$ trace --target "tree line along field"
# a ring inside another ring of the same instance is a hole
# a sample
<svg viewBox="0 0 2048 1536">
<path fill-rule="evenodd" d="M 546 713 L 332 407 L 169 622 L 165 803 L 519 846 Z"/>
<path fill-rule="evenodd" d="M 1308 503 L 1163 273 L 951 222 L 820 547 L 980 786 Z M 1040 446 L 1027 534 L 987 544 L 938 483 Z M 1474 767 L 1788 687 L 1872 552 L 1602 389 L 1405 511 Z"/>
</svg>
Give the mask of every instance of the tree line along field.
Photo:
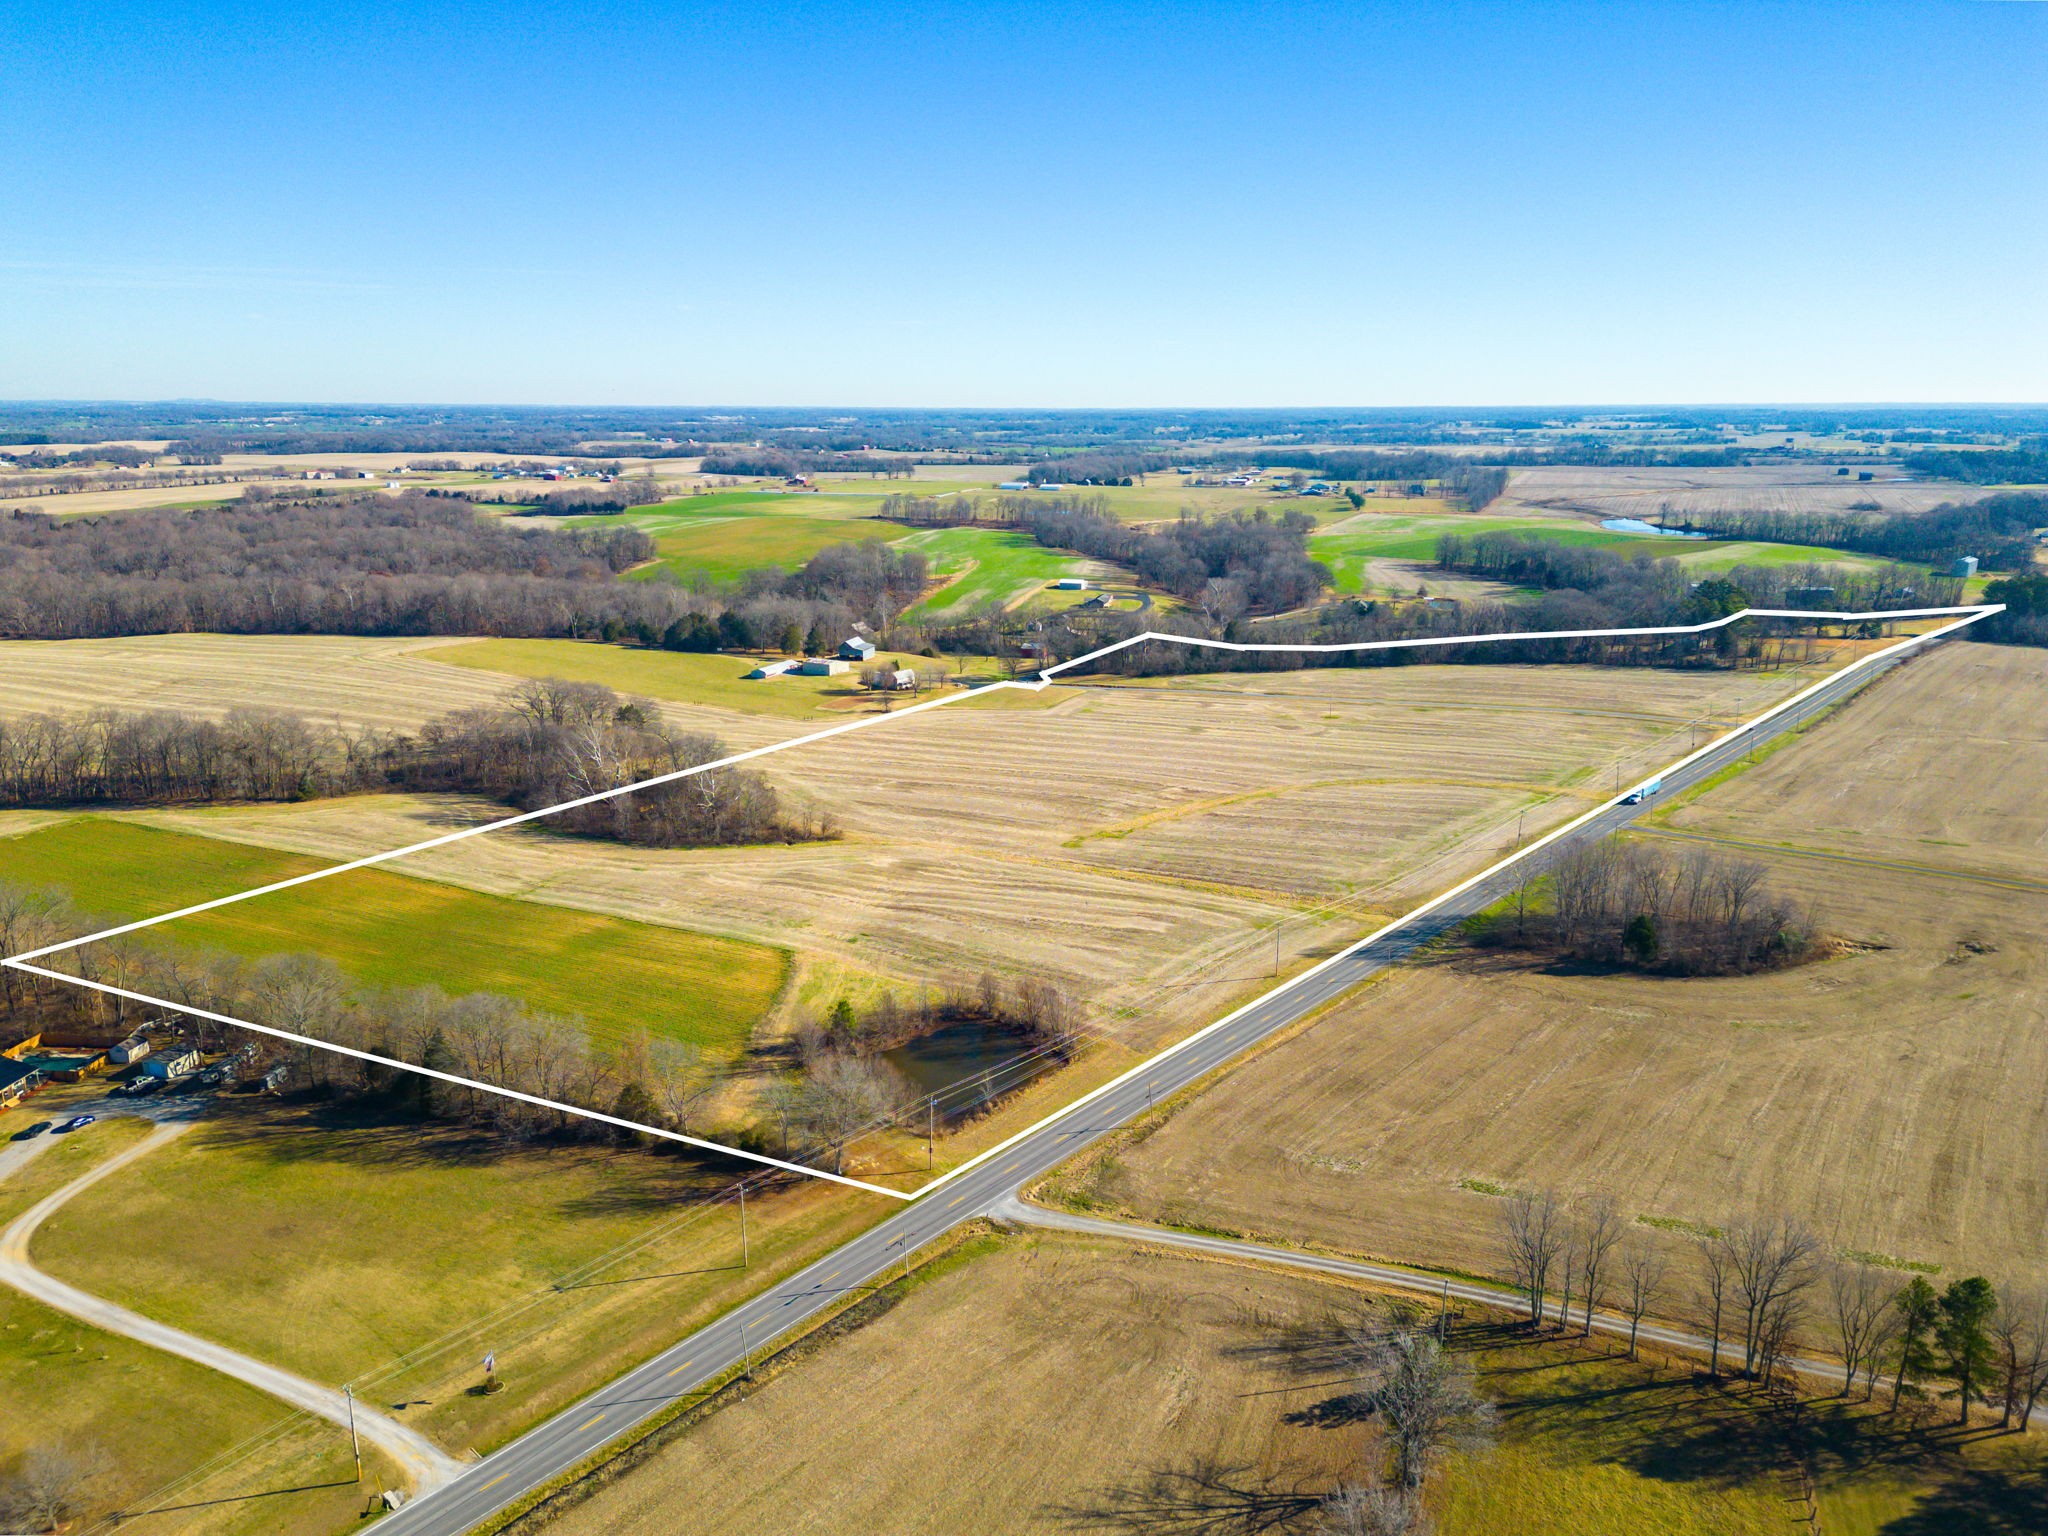
<svg viewBox="0 0 2048 1536">
<path fill-rule="evenodd" d="M 1377 1432 L 1341 1404 L 1354 1383 L 1332 1362 L 1347 1325 L 1371 1317 L 1384 1301 L 1346 1285 L 1261 1268 L 1207 1262 L 1102 1240 L 1035 1234 L 977 1240 L 931 1268 L 890 1308 L 745 1391 L 546 1524 L 553 1536 L 655 1536 L 682 1528 L 712 1536 L 773 1530 L 927 1536 L 956 1531 L 1313 1531 L 1318 1497 L 1379 1459 Z M 1765 1536 L 1788 1528 L 1795 1447 L 1760 1401 L 1703 1387 L 1666 1360 L 1628 1361 L 1606 1345 L 1532 1344 L 1483 1313 L 1460 1317 L 1451 1344 L 1502 1416 L 1492 1450 L 1454 1455 L 1425 1501 L 1444 1536 Z M 2034 1462 L 2007 1446 L 1913 1453 L 1843 1408 L 1823 1411 L 1818 1467 L 1828 1531 L 1863 1536 L 1947 1511 L 1990 1510 L 1974 1480 L 2012 1478 L 2005 1513 L 2022 1505 Z"/>
<path fill-rule="evenodd" d="M 362 984 L 380 987 L 435 986 L 452 995 L 491 991 L 553 1014 L 580 1017 L 594 1041 L 613 1046 L 639 1030 L 690 1042 L 719 1057 L 736 1054 L 772 1006 L 784 983 L 789 959 L 782 951 L 728 938 L 474 891 L 368 868 L 166 923 L 151 933 L 176 945 L 224 950 L 249 957 L 306 952 L 324 955 Z M 0 867 L 14 884 L 64 890 L 79 908 L 116 922 L 142 918 L 312 871 L 322 860 L 102 816 L 82 816 L 0 839 Z"/>
<path fill-rule="evenodd" d="M 1038 709 L 987 708 L 977 699 L 762 760 L 757 765 L 798 801 L 830 810 L 846 833 L 837 843 L 663 852 L 607 846 L 517 828 L 406 859 L 407 874 L 477 892 L 544 895 L 548 923 L 566 906 L 719 935 L 908 986 L 996 972 L 1053 979 L 1091 1000 L 1099 1019 L 1153 1038 L 1193 1023 L 1271 971 L 1277 927 L 1283 964 L 1295 964 L 1450 882 L 1511 842 L 1585 807 L 1621 773 L 1645 771 L 1691 745 L 1690 722 L 1749 715 L 1797 685 L 1792 675 L 1612 672 L 1563 668 L 1407 667 L 1202 677 L 1070 688 Z M 368 796 L 337 801 L 138 813 L 152 825 L 330 858 L 402 846 L 481 813 L 443 796 Z M 270 942 L 301 948 L 280 928 Z"/>
<path fill-rule="evenodd" d="M 1154 1219 L 1230 1229 L 1468 1272 L 1502 1273 L 1499 1227 L 1504 1192 L 1555 1187 L 1566 1197 L 1610 1196 L 1683 1255 L 1684 1234 L 1755 1214 L 1793 1216 L 1842 1253 L 2025 1284 L 2048 1278 L 2040 1240 L 2041 1190 L 2048 1187 L 2048 990 L 2048 866 L 2040 854 L 2048 771 L 2038 700 L 2048 667 L 2038 652 L 1951 642 L 1904 668 L 1752 769 L 1671 808 L 1643 835 L 1670 843 L 1679 831 L 1763 863 L 1773 886 L 1814 907 L 1824 928 L 1850 942 L 1839 958 L 1759 975 L 1681 979 L 1538 965 L 1495 952 L 1452 952 L 1392 975 L 1181 1105 L 1075 1178 L 1085 1198 Z"/>
</svg>

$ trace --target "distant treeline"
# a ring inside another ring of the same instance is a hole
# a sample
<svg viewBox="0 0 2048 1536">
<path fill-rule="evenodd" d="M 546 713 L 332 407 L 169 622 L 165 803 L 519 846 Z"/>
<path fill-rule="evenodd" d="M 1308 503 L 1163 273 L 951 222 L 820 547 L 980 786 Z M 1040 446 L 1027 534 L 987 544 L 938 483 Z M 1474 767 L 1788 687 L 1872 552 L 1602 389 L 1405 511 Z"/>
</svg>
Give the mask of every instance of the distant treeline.
<svg viewBox="0 0 2048 1536">
<path fill-rule="evenodd" d="M 1328 569 L 1307 555 L 1307 538 L 1317 524 L 1308 515 L 1291 510 L 1274 517 L 1263 508 L 1205 519 L 1185 515 L 1176 523 L 1144 527 L 1125 525 L 1095 511 L 1062 510 L 1031 504 L 1019 523 L 1038 543 L 1121 564 L 1152 585 L 1182 598 L 1220 597 L 1241 611 L 1272 612 L 1300 607 L 1317 599 L 1333 579 Z M 1235 590 L 1220 594 L 1210 590 L 1220 583 Z"/>
<path fill-rule="evenodd" d="M 2048 484 L 2048 439 L 2034 439 L 2015 447 L 1959 451 L 1936 449 L 1909 453 L 1903 462 L 1910 469 L 1936 477 L 1976 484 Z"/>
<path fill-rule="evenodd" d="M 1545 874 L 1520 888 L 1515 909 L 1496 912 L 1480 926 L 1479 942 L 1527 949 L 1551 956 L 1687 976 L 1742 974 L 1795 963 L 1819 952 L 1815 918 L 1769 888 L 1767 868 L 1758 862 L 1729 858 L 1711 849 L 1693 848 L 1675 857 L 1643 844 L 1610 838 L 1570 851 Z"/>
<path fill-rule="evenodd" d="M 0 518 L 0 638 L 74 638 L 203 631 L 254 634 L 466 635 L 626 639 L 683 649 L 716 649 L 720 623 L 737 646 L 796 630 L 841 639 L 856 625 L 884 623 L 923 590 L 925 557 L 872 543 L 832 546 L 794 573 L 756 571 L 737 589 L 685 588 L 672 580 L 618 581 L 617 574 L 654 556 L 653 540 L 636 528 L 546 529 L 481 517 L 464 501 L 411 494 L 153 511 L 63 521 L 27 512 Z"/>
<path fill-rule="evenodd" d="M 526 515 L 571 516 L 622 512 L 634 507 L 655 504 L 665 499 L 665 491 L 650 477 L 636 476 L 617 480 L 609 485 L 579 486 L 543 493 L 531 500 L 531 511 Z M 470 497 L 471 502 L 482 502 L 486 498 Z"/>
<path fill-rule="evenodd" d="M 1145 475 L 1166 469 L 1181 461 L 1175 455 L 1153 452 L 1113 452 L 1086 452 L 1032 464 L 1026 472 L 1026 478 L 1035 484 L 1043 483 L 1089 485 L 1128 485 Z"/>
<path fill-rule="evenodd" d="M 1703 511 L 1687 513 L 1687 527 L 1730 537 L 1843 549 L 1894 559 L 1946 564 L 1963 555 L 1976 555 L 1984 569 L 2023 571 L 2031 567 L 2036 546 L 2033 531 L 2048 524 L 2048 493 L 2007 492 L 1966 504 L 1945 503 L 1923 513 L 1744 511 Z"/>
<path fill-rule="evenodd" d="M 702 474 L 713 475 L 788 477 L 824 473 L 847 474 L 859 473 L 907 478 L 914 474 L 915 461 L 905 456 L 828 450 L 761 447 L 757 448 L 719 448 L 706 454 L 700 467 Z"/>
<path fill-rule="evenodd" d="M 158 457 L 155 453 L 123 444 L 105 444 L 62 453 L 39 448 L 16 454 L 0 453 L 0 463 L 7 463 L 23 470 L 41 471 L 67 467 L 108 465 L 119 468 L 134 469 L 153 464 Z"/>
<path fill-rule="evenodd" d="M 2044 646 L 2048 646 L 2048 575 L 2038 572 L 1996 580 L 1988 584 L 1983 595 L 1985 602 L 2006 604 L 2008 611 L 1983 622 L 1972 631 L 1989 640 Z"/>
<path fill-rule="evenodd" d="M 523 683 L 498 707 L 454 712 L 431 721 L 415 736 L 312 724 L 292 713 L 241 710 L 218 721 L 163 711 L 110 711 L 0 718 L 0 807 L 215 803 L 248 800 L 303 800 L 377 790 L 477 793 L 531 811 L 723 758 L 729 750 L 713 737 L 674 731 L 648 704 L 622 698 L 604 686 L 549 679 Z M 568 833 L 659 847 L 697 847 L 814 840 L 838 835 L 827 816 L 786 811 L 775 788 L 757 772 L 723 767 L 544 818 L 537 825 Z"/>
</svg>

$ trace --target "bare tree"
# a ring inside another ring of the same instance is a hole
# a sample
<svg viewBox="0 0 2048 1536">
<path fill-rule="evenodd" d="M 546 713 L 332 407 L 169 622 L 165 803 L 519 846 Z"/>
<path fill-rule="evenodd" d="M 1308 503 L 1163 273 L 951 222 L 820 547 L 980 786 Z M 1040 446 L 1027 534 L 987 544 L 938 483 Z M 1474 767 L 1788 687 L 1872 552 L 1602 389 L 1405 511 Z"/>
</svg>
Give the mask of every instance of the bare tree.
<svg viewBox="0 0 2048 1536">
<path fill-rule="evenodd" d="M 1427 1536 L 1431 1524 L 1418 1498 L 1408 1491 L 1367 1484 L 1347 1483 L 1340 1486 L 1318 1504 L 1314 1529 L 1315 1536 Z"/>
<path fill-rule="evenodd" d="M 1619 1257 L 1625 1312 L 1629 1322 L 1629 1358 L 1634 1361 L 1638 1354 L 1638 1337 L 1642 1320 L 1660 1304 L 1665 1292 L 1667 1265 L 1663 1252 L 1642 1233 L 1632 1233 L 1621 1242 Z"/>
<path fill-rule="evenodd" d="M 1394 1481 L 1400 1489 L 1419 1489 L 1433 1460 L 1453 1449 L 1479 1449 L 1492 1443 L 1495 1410 L 1476 1394 L 1470 1365 L 1446 1354 L 1430 1330 L 1397 1327 L 1354 1331 L 1350 1340 L 1363 1386 L 1359 1398 L 1379 1415 L 1392 1458 Z"/>
<path fill-rule="evenodd" d="M 1735 1221 L 1722 1235 L 1720 1243 L 1728 1257 L 1743 1312 L 1744 1373 L 1751 1376 L 1768 1375 L 1767 1367 L 1775 1352 L 1766 1346 L 1783 1345 L 1800 1296 L 1814 1280 L 1814 1263 L 1821 1246 L 1814 1235 L 1789 1218 L 1783 1216 Z"/>
<path fill-rule="evenodd" d="M 1719 1380 L 1719 1359 L 1733 1280 L 1731 1258 L 1720 1233 L 1704 1234 L 1696 1240 L 1699 1259 L 1698 1304 L 1702 1322 L 1707 1330 L 1710 1342 L 1709 1377 Z"/>
<path fill-rule="evenodd" d="M 2029 1427 L 2032 1411 L 2048 1387 L 2048 1290 L 2002 1286 L 1990 1331 L 2000 1359 L 2004 1380 L 2001 1427 L 2011 1427 L 2016 1414 L 2020 1430 Z"/>
<path fill-rule="evenodd" d="M 16 1472 L 0 1483 L 0 1517 L 38 1530 L 57 1531 L 86 1514 L 96 1488 L 110 1467 L 106 1455 L 96 1448 L 57 1443 L 33 1446 L 25 1453 Z"/>
<path fill-rule="evenodd" d="M 1550 1274 L 1563 1240 L 1563 1225 L 1554 1192 L 1548 1190 L 1534 1194 L 1526 1193 L 1510 1197 L 1501 1213 L 1501 1232 L 1510 1273 L 1527 1299 L 1532 1326 L 1540 1327 L 1543 1322 Z"/>
<path fill-rule="evenodd" d="M 1590 1336 L 1595 1309 L 1604 1302 L 1611 1256 L 1628 1228 L 1613 1198 L 1603 1195 L 1593 1198 L 1577 1219 L 1580 1266 L 1584 1290 L 1582 1336 Z"/>
<path fill-rule="evenodd" d="M 903 1097 L 902 1081 L 884 1065 L 875 1060 L 828 1054 L 808 1072 L 799 1100 L 799 1118 L 813 1140 L 832 1149 L 835 1172 L 843 1172 L 847 1141 L 890 1112 Z"/>
<path fill-rule="evenodd" d="M 1893 1286 L 1889 1276 L 1875 1266 L 1857 1261 L 1837 1261 L 1827 1266 L 1825 1278 L 1830 1317 L 1844 1370 L 1843 1397 L 1852 1392 L 1859 1372 L 1865 1375 L 1864 1401 L 1869 1401 L 1874 1391 L 1874 1378 L 1895 1329 L 1896 1315 L 1891 1304 Z"/>
</svg>

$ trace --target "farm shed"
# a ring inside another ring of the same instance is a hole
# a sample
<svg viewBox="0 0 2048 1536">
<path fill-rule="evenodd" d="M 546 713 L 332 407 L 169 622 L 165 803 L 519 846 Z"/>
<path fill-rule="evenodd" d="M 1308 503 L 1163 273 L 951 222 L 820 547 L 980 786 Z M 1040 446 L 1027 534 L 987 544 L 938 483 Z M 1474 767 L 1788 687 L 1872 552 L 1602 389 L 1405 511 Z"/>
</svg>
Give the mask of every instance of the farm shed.
<svg viewBox="0 0 2048 1536">
<path fill-rule="evenodd" d="M 148 1059 L 143 1064 L 143 1071 L 146 1075 L 166 1079 L 185 1075 L 198 1069 L 201 1064 L 201 1056 L 197 1051 L 181 1047 L 172 1047 L 165 1054 Z"/>
<path fill-rule="evenodd" d="M 872 658 L 876 650 L 876 645 L 871 641 L 859 636 L 854 636 L 842 642 L 838 649 L 838 656 L 851 661 L 866 661 Z"/>
<path fill-rule="evenodd" d="M 751 680 L 759 680 L 782 676 L 800 668 L 803 664 L 800 660 L 788 659 L 764 663 L 748 673 L 746 677 Z"/>
<path fill-rule="evenodd" d="M 133 1036 L 112 1047 L 108 1053 L 108 1060 L 115 1065 L 127 1065 L 139 1061 L 150 1053 L 151 1046 L 148 1040 L 139 1036 Z"/>
<path fill-rule="evenodd" d="M 836 658 L 815 658 L 802 663 L 799 669 L 802 676 L 828 676 L 846 673 L 850 666 L 849 662 Z"/>
</svg>

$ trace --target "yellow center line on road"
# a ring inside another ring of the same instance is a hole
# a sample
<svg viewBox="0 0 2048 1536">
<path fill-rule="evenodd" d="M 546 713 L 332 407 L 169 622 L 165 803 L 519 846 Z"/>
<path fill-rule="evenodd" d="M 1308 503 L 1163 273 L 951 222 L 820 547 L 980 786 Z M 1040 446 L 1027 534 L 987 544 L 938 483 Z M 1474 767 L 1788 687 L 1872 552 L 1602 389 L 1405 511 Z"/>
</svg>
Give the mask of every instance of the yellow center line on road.
<svg viewBox="0 0 2048 1536">
<path fill-rule="evenodd" d="M 509 1472 L 500 1475 L 483 1485 L 479 1492 L 486 1492 L 507 1480 L 510 1476 Z"/>
<path fill-rule="evenodd" d="M 946 1209 L 951 1209 L 964 1201 L 968 1196 L 962 1195 L 956 1197 L 948 1203 Z"/>
<path fill-rule="evenodd" d="M 680 1373 L 686 1369 L 692 1364 L 692 1360 L 686 1360 L 676 1367 L 665 1373 L 666 1376 L 673 1376 Z"/>
<path fill-rule="evenodd" d="M 606 1413 L 600 1412 L 584 1423 L 577 1427 L 577 1433 L 587 1430 L 600 1422 L 606 1417 Z"/>
</svg>

